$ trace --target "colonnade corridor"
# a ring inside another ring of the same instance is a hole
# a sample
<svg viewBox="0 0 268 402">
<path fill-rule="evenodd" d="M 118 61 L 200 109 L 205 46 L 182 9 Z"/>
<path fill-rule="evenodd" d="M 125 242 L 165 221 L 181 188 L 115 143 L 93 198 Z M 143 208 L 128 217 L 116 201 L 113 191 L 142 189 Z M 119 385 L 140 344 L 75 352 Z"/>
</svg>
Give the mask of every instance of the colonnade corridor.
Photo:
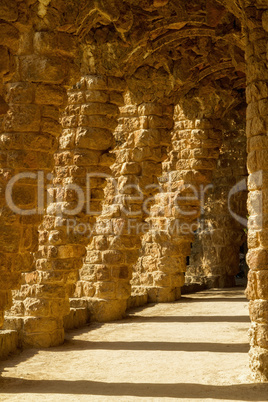
<svg viewBox="0 0 268 402">
<path fill-rule="evenodd" d="M 254 384 L 250 377 L 248 366 L 248 331 L 250 324 L 248 313 L 248 304 L 242 287 L 226 289 L 212 289 L 185 295 L 179 301 L 165 304 L 150 304 L 144 307 L 129 310 L 127 317 L 120 321 L 101 324 L 90 324 L 84 328 L 67 332 L 63 346 L 47 349 L 28 349 L 6 361 L 1 361 L 0 396 L 1 401 L 149 401 L 267 401 L 268 391 L 268 383 Z"/>
</svg>

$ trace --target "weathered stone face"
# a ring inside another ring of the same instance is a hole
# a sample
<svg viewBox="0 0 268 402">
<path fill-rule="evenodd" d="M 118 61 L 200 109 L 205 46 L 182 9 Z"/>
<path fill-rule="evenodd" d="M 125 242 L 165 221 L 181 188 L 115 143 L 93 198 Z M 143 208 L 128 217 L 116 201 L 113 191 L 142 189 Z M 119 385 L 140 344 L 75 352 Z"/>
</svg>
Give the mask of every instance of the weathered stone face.
<svg viewBox="0 0 268 402">
<path fill-rule="evenodd" d="M 268 36 L 265 27 L 266 11 L 257 8 L 265 5 L 257 3 L 256 7 L 246 8 L 246 15 L 251 20 L 247 30 L 246 45 L 246 57 L 248 82 L 247 91 L 247 100 L 248 104 L 247 115 L 248 157 L 249 185 L 248 209 L 250 214 L 249 223 L 248 240 L 249 252 L 247 258 L 250 269 L 248 281 L 247 295 L 250 300 L 250 314 L 252 321 L 250 333 L 251 342 L 250 359 L 250 365 L 255 379 L 259 381 L 267 380 L 268 372 L 267 361 L 268 357 L 267 342 L 267 322 L 260 299 L 265 305 L 267 298 L 267 274 L 265 234 L 266 230 L 266 160 L 265 156 L 266 150 L 267 120 L 267 109 L 264 113 L 263 105 L 266 104 L 267 94 L 266 88 L 267 70 L 265 64 L 267 60 L 266 48 Z"/>
<path fill-rule="evenodd" d="M 4 311 L 9 309 L 5 326 L 19 330 L 23 343 L 37 346 L 49 346 L 61 343 L 64 337 L 63 325 L 71 327 L 71 321 L 84 322 L 89 318 L 101 321 L 122 317 L 127 306 L 147 301 L 169 301 L 179 298 L 185 271 L 203 201 L 194 190 L 212 183 L 216 189 L 213 196 L 205 197 L 204 218 L 215 223 L 213 232 L 200 234 L 194 246 L 186 281 L 193 281 L 193 275 L 209 280 L 217 277 L 218 285 L 225 285 L 236 272 L 238 247 L 243 240 L 243 232 L 228 215 L 229 184 L 234 184 L 245 175 L 244 115 L 240 113 L 247 91 L 247 159 L 249 196 L 248 261 L 250 269 L 247 293 L 250 300 L 251 330 L 251 367 L 257 381 L 268 378 L 267 357 L 267 284 L 266 195 L 268 74 L 267 65 L 268 6 L 266 0 L 204 0 L 182 1 L 160 0 L 98 0 L 94 1 L 34 0 L 27 2 L 16 0 L 2 0 L 0 6 L 0 162 L 0 326 L 4 320 Z M 232 205 L 245 215 L 243 197 L 235 197 Z M 75 309 L 69 314 L 69 297 Z M 91 184 L 88 198 L 88 177 Z"/>
</svg>

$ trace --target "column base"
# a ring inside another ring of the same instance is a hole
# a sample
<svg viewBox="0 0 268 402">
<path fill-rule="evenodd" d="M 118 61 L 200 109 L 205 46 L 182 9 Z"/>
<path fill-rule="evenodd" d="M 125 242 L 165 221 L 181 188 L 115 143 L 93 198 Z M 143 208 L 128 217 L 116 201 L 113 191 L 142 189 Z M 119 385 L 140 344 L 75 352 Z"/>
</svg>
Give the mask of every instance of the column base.
<svg viewBox="0 0 268 402">
<path fill-rule="evenodd" d="M 125 315 L 126 310 L 127 306 L 127 300 L 113 300 L 93 299 L 93 298 L 88 300 L 88 308 L 91 320 L 91 321 L 102 322 L 107 322 L 122 319 Z"/>
<path fill-rule="evenodd" d="M 216 275 L 210 275 L 212 276 L 202 277 L 200 278 L 201 280 L 205 285 L 208 289 L 215 288 L 219 288 L 219 289 L 235 287 L 236 286 L 235 277 L 234 275 L 230 276 L 231 275 L 220 275 L 222 276 Z"/>
<path fill-rule="evenodd" d="M 168 287 L 149 287 L 147 288 L 148 298 L 148 303 L 164 303 L 173 302 L 180 299 L 181 297 L 181 288 L 177 288 L 171 289 Z"/>
<path fill-rule="evenodd" d="M 257 382 L 268 382 L 268 350 L 263 348 L 257 347 L 251 347 L 249 354 L 250 363 L 249 363 L 253 379 Z"/>
<path fill-rule="evenodd" d="M 62 345 L 64 341 L 64 335 L 63 320 L 61 319 L 40 318 L 30 317 L 25 317 L 24 321 L 22 333 L 22 342 L 24 347 L 31 348 L 45 348 Z"/>
<path fill-rule="evenodd" d="M 4 319 L 5 311 L 12 307 L 12 295 L 11 290 L 1 290 L 0 293 L 0 329 L 3 327 L 4 323 Z"/>
<path fill-rule="evenodd" d="M 20 345 L 18 332 L 13 330 L 0 330 L 0 342 L 1 346 L 0 353 L 0 360 L 4 360 L 8 358 L 9 355 L 17 352 Z"/>
</svg>

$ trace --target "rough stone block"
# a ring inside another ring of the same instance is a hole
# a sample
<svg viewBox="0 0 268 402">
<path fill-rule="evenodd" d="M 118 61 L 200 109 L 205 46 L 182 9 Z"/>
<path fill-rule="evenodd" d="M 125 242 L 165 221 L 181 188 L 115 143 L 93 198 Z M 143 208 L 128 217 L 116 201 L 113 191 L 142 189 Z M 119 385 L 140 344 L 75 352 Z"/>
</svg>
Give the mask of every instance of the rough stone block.
<svg viewBox="0 0 268 402">
<path fill-rule="evenodd" d="M 17 331 L 13 330 L 0 330 L 0 360 L 4 360 L 5 359 L 10 355 L 17 352 L 17 351 L 19 347 L 19 336 Z"/>
<path fill-rule="evenodd" d="M 66 57 L 75 57 L 77 54 L 77 48 L 74 37 L 66 33 L 55 33 L 44 31 L 36 32 L 34 36 L 34 47 L 37 53 L 50 56 L 52 54 L 60 54 Z"/>
<path fill-rule="evenodd" d="M 118 108 L 115 105 L 107 103 L 103 104 L 104 103 L 88 103 L 81 106 L 81 113 L 87 115 L 100 115 L 113 116 L 117 116 L 118 112 Z"/>
<path fill-rule="evenodd" d="M 34 105 L 12 105 L 9 110 L 5 118 L 4 125 L 4 129 L 7 131 L 39 131 L 40 125 L 40 110 L 38 106 Z"/>
<path fill-rule="evenodd" d="M 108 299 L 115 299 L 115 283 L 113 282 L 97 282 L 96 285 L 96 292 L 95 296 L 99 298 Z"/>
<path fill-rule="evenodd" d="M 8 72 L 9 72 L 10 67 L 10 63 L 8 50 L 6 47 L 2 46 L 0 46 L 0 74 L 5 74 Z"/>
<path fill-rule="evenodd" d="M 70 312 L 67 316 L 64 317 L 64 326 L 65 330 L 72 329 L 80 328 L 86 325 L 89 320 L 89 314 L 86 308 L 72 308 L 71 307 Z"/>
<path fill-rule="evenodd" d="M 139 164 L 135 163 L 131 162 L 133 163 L 125 163 L 122 165 L 121 172 L 122 175 L 139 175 L 141 172 L 141 166 Z"/>
<path fill-rule="evenodd" d="M 78 152 L 74 155 L 74 163 L 78 166 L 83 166 L 96 165 L 99 163 L 100 153 L 101 152 L 93 151 L 94 150 L 90 151 L 83 150 Z"/>
<path fill-rule="evenodd" d="M 34 99 L 35 85 L 27 83 L 18 82 L 18 83 L 7 84 L 7 88 L 8 92 L 7 96 L 7 100 L 9 103 L 18 104 L 32 104 Z"/>
<path fill-rule="evenodd" d="M 67 66 L 66 62 L 62 59 L 56 57 L 52 58 L 48 58 L 37 56 L 25 56 L 20 59 L 21 76 L 23 80 L 28 81 L 45 83 L 54 84 L 58 84 L 62 83 L 67 76 Z"/>
<path fill-rule="evenodd" d="M 93 128 L 78 128 L 77 130 L 75 142 L 77 146 L 77 147 L 82 148 L 94 149 L 99 150 L 105 150 L 110 148 L 112 144 L 113 140 L 112 134 L 109 130 L 100 128 L 99 129 Z"/>
<path fill-rule="evenodd" d="M 105 250 L 102 254 L 103 263 L 108 264 L 113 264 L 124 263 L 124 255 L 119 251 L 114 251 L 107 250 L 106 252 Z"/>
<path fill-rule="evenodd" d="M 162 116 L 163 112 L 162 105 L 158 104 L 148 103 L 144 103 L 146 104 L 143 104 L 138 107 L 138 111 L 139 115 L 144 116 L 154 115 L 157 116 Z"/>
<path fill-rule="evenodd" d="M 92 90 L 107 90 L 107 79 L 104 77 L 100 76 L 96 76 L 92 75 L 92 76 L 89 75 L 85 77 L 85 78 L 87 89 Z"/>
<path fill-rule="evenodd" d="M 123 79 L 115 77 L 108 77 L 108 83 L 107 87 L 109 91 L 113 91 L 122 92 L 124 91 L 126 87 L 126 83 Z"/>
<path fill-rule="evenodd" d="M 151 130 L 141 130 L 135 131 L 135 143 L 136 147 L 141 147 L 152 146 L 160 143 L 160 134 L 159 130 L 153 129 L 149 129 Z"/>
<path fill-rule="evenodd" d="M 61 106 L 66 103 L 67 99 L 67 95 L 65 89 L 60 86 L 47 84 L 41 84 L 37 85 L 36 90 L 35 100 L 37 104 L 48 105 L 52 105 Z"/>
<path fill-rule="evenodd" d="M 124 104 L 124 100 L 123 96 L 119 93 L 115 92 L 111 92 L 110 95 L 110 102 L 118 106 L 123 106 Z M 93 101 L 92 99 L 91 101 Z"/>
<path fill-rule="evenodd" d="M 19 45 L 19 31 L 12 25 L 5 23 L 2 22 L 0 26 L 0 45 L 2 46 L 6 46 L 10 49 L 15 53 L 18 49 Z"/>
<path fill-rule="evenodd" d="M 16 21 L 18 17 L 18 6 L 16 0 L 1 0 L 0 8 L 0 12 L 1 18 L 2 19 L 6 21 Z"/>
<path fill-rule="evenodd" d="M 266 300 L 255 300 L 249 302 L 249 308 L 250 316 L 251 320 L 257 322 L 261 323 L 268 324 L 268 301 Z"/>
<path fill-rule="evenodd" d="M 148 290 L 148 302 L 151 303 L 155 303 L 170 302 L 175 301 L 175 289 L 172 289 L 172 290 L 168 287 L 149 287 Z"/>
</svg>

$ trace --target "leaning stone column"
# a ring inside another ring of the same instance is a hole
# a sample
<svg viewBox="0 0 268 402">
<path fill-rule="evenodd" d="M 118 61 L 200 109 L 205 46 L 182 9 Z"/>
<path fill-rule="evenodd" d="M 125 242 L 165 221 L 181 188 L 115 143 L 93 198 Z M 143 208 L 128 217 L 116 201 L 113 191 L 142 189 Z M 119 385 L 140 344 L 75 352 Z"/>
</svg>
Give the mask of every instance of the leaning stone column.
<svg viewBox="0 0 268 402">
<path fill-rule="evenodd" d="M 8 249 L 7 244 L 7 240 L 12 240 L 8 239 L 6 235 L 0 235 L 1 248 L 0 259 L 0 329 L 2 328 L 4 321 L 4 311 L 12 305 L 11 289 L 19 286 L 19 275 L 14 276 L 12 268 L 12 261 L 14 257 L 14 254 L 9 254 L 8 251 L 13 251 Z M 2 97 L 1 96 L 0 103 L 1 101 L 0 110 L 0 127 L 1 137 L 2 139 L 4 117 L 8 109 Z M 2 172 L 4 173 L 6 160 L 6 153 L 0 141 L 1 156 L 1 160 L 0 164 Z M 5 192 L 1 190 L 0 195 L 0 205 L 1 211 L 4 211 L 6 206 L 5 197 Z M 0 218 L 1 231 L 6 232 L 11 228 L 6 229 L 4 225 L 7 223 L 4 217 L 2 212 Z M 5 185 L 4 174 L 1 174 L 0 175 L 0 183 L 2 190 Z"/>
<path fill-rule="evenodd" d="M 5 43 L 9 49 L 4 49 L 1 45 L 1 60 L 0 75 L 4 68 L 3 96 L 9 108 L 3 120 L 2 133 L 0 140 L 0 163 L 1 167 L 0 174 L 1 193 L 0 198 L 0 222 L 1 230 L 0 235 L 1 253 L 0 258 L 1 272 L 0 287 L 5 290 L 0 291 L 0 311 L 12 305 L 11 290 L 17 289 L 20 285 L 22 277 L 21 273 L 29 273 L 33 268 L 33 253 L 37 251 L 38 245 L 38 226 L 42 220 L 43 206 L 42 188 L 44 179 L 51 170 L 53 165 L 53 155 L 57 146 L 57 140 L 60 133 L 59 110 L 64 106 L 66 99 L 66 88 L 71 74 L 73 80 L 76 75 L 78 68 L 73 62 L 79 48 L 75 44 L 75 40 L 70 34 L 50 32 L 46 26 L 45 31 L 35 32 L 36 28 L 42 30 L 42 23 L 37 27 L 31 25 L 31 20 L 26 6 L 17 13 L 13 2 L 9 9 L 19 18 L 13 25 L 4 23 L 1 35 L 1 44 Z M 14 310 L 20 310 L 21 304 L 16 306 Z M 0 317 L 0 325 L 2 320 L 2 311 Z"/>
<path fill-rule="evenodd" d="M 88 177 L 92 174 L 109 174 L 110 159 L 108 153 L 113 144 L 113 131 L 117 124 L 118 108 L 117 104 L 122 97 L 121 93 L 123 85 L 121 80 L 99 76 L 85 76 L 68 94 L 68 105 L 62 119 L 62 125 L 63 129 L 59 139 L 59 148 L 55 156 L 55 166 L 51 183 L 51 187 L 48 191 L 50 198 L 50 202 L 47 208 L 47 212 L 39 229 L 39 249 L 36 255 L 36 271 L 25 276 L 25 281 L 22 288 L 24 311 L 23 340 L 24 344 L 32 346 L 45 347 L 61 344 L 64 340 L 63 317 L 69 313 L 69 296 L 72 292 L 72 287 L 78 279 L 78 271 L 82 264 L 90 234 L 88 228 L 92 226 L 95 218 L 90 216 L 90 210 L 98 211 L 103 197 L 102 190 L 105 184 L 105 177 L 97 177 L 91 188 L 91 198 L 88 186 Z"/>
<path fill-rule="evenodd" d="M 53 153 L 56 149 L 57 139 L 60 132 L 60 126 L 58 121 L 59 109 L 65 101 L 65 91 L 56 85 L 48 83 L 34 83 L 26 81 L 26 76 L 22 75 L 23 81 L 12 83 L 6 85 L 7 94 L 6 98 L 9 104 L 9 110 L 4 120 L 0 143 L 2 159 L 0 179 L 2 188 L 7 190 L 2 192 L 0 221 L 1 227 L 1 265 L 7 269 L 7 276 L 2 273 L 3 289 L 10 289 L 6 308 L 11 306 L 11 291 L 18 288 L 22 280 L 21 273 L 30 272 L 33 268 L 33 253 L 38 249 L 38 226 L 41 222 L 43 210 L 43 201 L 39 191 L 43 192 L 43 179 L 51 170 L 53 163 Z"/>
<path fill-rule="evenodd" d="M 248 105 L 247 112 L 248 160 L 249 181 L 248 210 L 250 215 L 248 226 L 248 245 L 249 249 L 247 259 L 250 270 L 248 277 L 247 297 L 251 300 L 249 304 L 251 321 L 250 340 L 251 347 L 250 352 L 250 365 L 255 381 L 268 381 L 268 209 L 267 205 L 268 185 L 268 140 L 267 136 L 268 124 L 268 80 L 267 57 L 268 29 L 268 9 L 266 4 L 266 11 L 257 9 L 253 6 L 245 9 L 248 19 L 248 26 L 246 30 L 246 54 L 247 76 L 247 101 Z"/>
<path fill-rule="evenodd" d="M 17 92 L 14 97 L 10 94 L 9 85 L 6 89 L 6 83 L 13 80 L 21 80 L 17 76 L 14 79 L 15 71 L 15 61 L 14 54 L 18 53 L 20 35 L 18 29 L 13 26 L 12 22 L 18 15 L 16 3 L 11 5 L 9 10 L 4 4 L 0 11 L 7 10 L 1 13 L 1 28 L 0 51 L 1 55 L 0 70 L 0 189 L 0 225 L 1 229 L 0 234 L 0 329 L 2 328 L 4 320 L 4 313 L 12 304 L 11 289 L 19 287 L 20 279 L 19 266 L 16 261 L 18 260 L 17 255 L 20 249 L 19 230 L 19 219 L 9 209 L 6 204 L 5 189 L 8 182 L 12 177 L 15 171 L 12 166 L 12 152 L 18 151 L 18 143 L 15 139 L 16 134 L 13 133 L 12 127 L 7 127 L 7 117 L 13 114 L 11 110 L 14 103 L 26 103 L 22 93 L 19 101 Z M 9 23 L 3 22 L 4 21 L 9 21 Z M 21 162 L 20 168 L 23 167 Z M 25 130 L 24 126 L 21 130 Z M 10 14 L 12 16 L 10 21 Z"/>
<path fill-rule="evenodd" d="M 246 144 L 245 121 L 245 113 L 241 116 L 237 114 L 233 110 L 229 116 L 225 115 L 225 122 L 222 133 L 223 137 L 217 167 L 213 172 L 212 184 L 213 186 L 205 195 L 204 212 L 191 250 L 191 254 L 185 277 L 187 289 L 204 287 L 213 288 L 219 288 L 235 286 L 235 276 L 239 270 L 239 259 L 240 247 L 246 240 L 246 235 L 244 231 L 247 213 L 246 204 L 247 195 L 246 188 L 247 171 L 246 166 Z M 226 125 L 229 119 L 230 124 Z"/>
<path fill-rule="evenodd" d="M 87 255 L 80 276 L 81 280 L 77 286 L 76 296 L 83 298 L 86 302 L 93 320 L 104 321 L 123 318 L 131 292 L 130 280 L 132 275 L 132 267 L 138 257 L 141 235 L 148 230 L 144 217 L 143 202 L 153 195 L 156 190 L 149 186 L 157 183 L 157 177 L 161 175 L 162 147 L 168 146 L 168 132 L 173 124 L 167 113 L 168 107 L 164 107 L 156 103 L 144 103 L 139 105 L 128 105 L 120 108 L 119 125 L 115 134 L 117 145 L 115 150 L 116 160 L 112 168 L 114 178 L 108 186 L 102 214 L 97 220 L 96 230 L 91 243 L 87 250 Z M 82 301 L 73 299 L 71 303 L 79 303 Z"/>
<path fill-rule="evenodd" d="M 162 185 L 162 191 L 155 197 L 156 201 L 151 210 L 150 216 L 147 220 L 151 227 L 148 233 L 143 237 L 141 255 L 137 264 L 135 277 L 133 281 L 134 294 L 142 294 L 145 290 L 148 295 L 148 301 L 155 302 L 169 302 L 180 298 L 180 289 L 184 283 L 184 274 L 186 270 L 186 258 L 190 253 L 190 245 L 193 240 L 194 232 L 197 228 L 197 219 L 200 213 L 200 198 L 202 198 L 202 192 L 211 179 L 211 172 L 215 167 L 219 152 L 221 132 L 214 129 L 213 122 L 206 119 L 195 119 L 189 120 L 178 104 L 175 108 L 174 119 L 175 123 L 172 135 L 172 148 L 170 152 L 168 161 L 163 163 L 164 174 L 160 181 Z"/>
</svg>

